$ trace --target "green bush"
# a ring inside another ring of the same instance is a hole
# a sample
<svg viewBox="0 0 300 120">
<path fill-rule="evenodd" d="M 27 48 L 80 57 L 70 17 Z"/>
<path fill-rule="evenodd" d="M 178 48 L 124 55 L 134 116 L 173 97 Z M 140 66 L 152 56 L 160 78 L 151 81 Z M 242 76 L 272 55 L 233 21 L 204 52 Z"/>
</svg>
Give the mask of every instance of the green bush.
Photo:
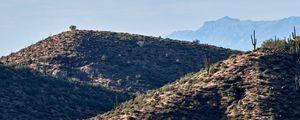
<svg viewBox="0 0 300 120">
<path fill-rule="evenodd" d="M 68 28 L 72 31 L 76 30 L 77 27 L 74 25 L 72 25 Z"/>
<path fill-rule="evenodd" d="M 284 40 L 277 40 L 269 39 L 271 40 L 267 40 L 263 42 L 262 47 L 263 48 L 267 48 L 275 50 L 284 50 L 287 46 L 287 42 Z"/>
<path fill-rule="evenodd" d="M 145 42 L 143 41 L 138 41 L 137 44 L 138 46 L 143 47 L 145 44 Z"/>
</svg>

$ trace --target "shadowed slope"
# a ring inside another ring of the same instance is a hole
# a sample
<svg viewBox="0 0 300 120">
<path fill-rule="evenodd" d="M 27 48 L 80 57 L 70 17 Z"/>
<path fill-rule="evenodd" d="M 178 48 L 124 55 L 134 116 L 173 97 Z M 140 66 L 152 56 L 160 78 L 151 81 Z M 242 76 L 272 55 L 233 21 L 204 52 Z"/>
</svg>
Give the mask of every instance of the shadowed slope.
<svg viewBox="0 0 300 120">
<path fill-rule="evenodd" d="M 15 119 L 45 119 L 49 120 L 66 119 L 81 119 L 93 116 L 100 112 L 104 112 L 110 109 L 112 109 L 115 103 L 115 97 L 118 96 L 118 101 L 121 102 L 128 98 L 124 96 L 129 96 L 123 93 L 122 94 L 109 91 L 105 90 L 102 88 L 80 83 L 76 81 L 60 80 L 51 77 L 43 76 L 29 69 L 18 66 L 8 66 L 1 64 L 0 69 L 0 119 L 4 119 L 8 120 Z"/>
</svg>

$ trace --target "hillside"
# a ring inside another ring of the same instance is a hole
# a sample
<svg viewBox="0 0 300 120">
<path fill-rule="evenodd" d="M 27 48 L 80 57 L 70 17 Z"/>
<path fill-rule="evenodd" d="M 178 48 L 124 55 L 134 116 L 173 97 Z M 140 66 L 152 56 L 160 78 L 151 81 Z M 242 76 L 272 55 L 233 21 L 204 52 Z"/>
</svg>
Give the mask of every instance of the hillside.
<svg viewBox="0 0 300 120">
<path fill-rule="evenodd" d="M 205 69 L 196 73 L 187 75 L 174 83 L 167 85 L 159 89 L 150 91 L 146 94 L 138 97 L 117 107 L 116 109 L 91 119 L 128 119 L 132 120 L 137 119 L 188 119 L 207 120 L 230 119 L 290 119 L 299 119 L 300 115 L 300 96 L 299 92 L 300 74 L 300 61 L 299 48 L 300 43 L 298 39 L 298 42 L 290 41 L 287 43 L 284 41 L 270 41 L 264 44 L 264 48 L 255 51 L 233 56 L 226 60 L 217 63 L 211 66 L 209 72 Z M 275 43 L 270 47 L 270 43 Z"/>
<path fill-rule="evenodd" d="M 227 49 L 206 45 L 200 44 L 193 42 L 186 42 L 139 35 L 124 33 L 120 33 L 100 31 L 75 30 L 61 33 L 50 37 L 35 44 L 21 50 L 8 56 L 0 58 L 2 62 L 10 64 L 20 64 L 25 65 L 44 74 L 60 78 L 66 78 L 100 85 L 109 90 L 118 91 L 124 91 L 130 93 L 136 93 L 145 91 L 150 89 L 157 88 L 174 81 L 187 73 L 197 71 L 204 66 L 203 60 L 205 55 L 212 63 L 226 58 L 231 55 L 238 52 Z"/>
<path fill-rule="evenodd" d="M 177 31 L 165 36 L 174 39 L 187 40 L 191 41 L 197 39 L 202 43 L 207 43 L 212 45 L 221 46 L 227 48 L 235 49 L 240 50 L 252 50 L 250 39 L 251 34 L 254 29 L 257 31 L 258 45 L 259 47 L 263 42 L 263 41 L 274 37 L 275 35 L 280 38 L 289 37 L 294 26 L 298 29 L 300 29 L 300 17 L 290 17 L 277 20 L 261 21 L 246 20 L 242 20 L 235 18 L 228 17 L 224 17 L 219 19 L 205 22 L 199 29 L 195 30 Z"/>
<path fill-rule="evenodd" d="M 116 103 L 116 97 L 118 97 L 118 103 L 128 99 L 126 94 L 122 93 L 117 93 L 105 90 L 102 88 L 80 83 L 75 81 L 62 80 L 47 76 L 44 76 L 27 68 L 20 66 L 8 66 L 0 63 L 0 120 L 7 120 L 20 119 L 24 120 L 43 119 L 52 120 L 65 119 L 63 120 L 72 119 L 81 119 L 94 116 L 100 112 L 101 113 L 113 108 Z"/>
</svg>

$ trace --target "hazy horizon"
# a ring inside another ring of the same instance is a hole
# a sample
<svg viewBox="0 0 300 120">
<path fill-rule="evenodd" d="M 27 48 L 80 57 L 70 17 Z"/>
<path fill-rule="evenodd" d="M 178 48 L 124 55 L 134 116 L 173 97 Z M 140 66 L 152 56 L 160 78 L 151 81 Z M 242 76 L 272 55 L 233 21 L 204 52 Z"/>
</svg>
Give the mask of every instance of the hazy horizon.
<svg viewBox="0 0 300 120">
<path fill-rule="evenodd" d="M 104 30 L 107 31 L 125 32 L 155 36 L 162 36 L 178 30 L 194 30 L 199 28 L 206 21 L 215 20 L 227 16 L 244 20 L 250 19 L 255 21 L 262 20 L 276 20 L 292 16 L 300 16 L 300 14 L 296 9 L 300 1 L 295 0 L 277 1 L 266 0 L 262 1 L 255 0 L 249 1 L 229 0 L 225 1 L 209 0 L 189 0 L 185 1 L 163 0 L 165 1 L 154 0 L 150 1 L 146 0 L 134 0 L 130 1 L 118 0 L 66 0 L 62 1 L 56 0 L 41 1 L 37 0 L 28 0 L 24 1 L 20 0 L 11 0 L 0 3 L 0 7 L 2 19 L 0 19 L 1 28 L 0 35 L 2 44 L 1 45 L 0 56 L 15 52 L 46 37 L 68 30 L 69 25 L 75 24 L 80 29 Z"/>
</svg>

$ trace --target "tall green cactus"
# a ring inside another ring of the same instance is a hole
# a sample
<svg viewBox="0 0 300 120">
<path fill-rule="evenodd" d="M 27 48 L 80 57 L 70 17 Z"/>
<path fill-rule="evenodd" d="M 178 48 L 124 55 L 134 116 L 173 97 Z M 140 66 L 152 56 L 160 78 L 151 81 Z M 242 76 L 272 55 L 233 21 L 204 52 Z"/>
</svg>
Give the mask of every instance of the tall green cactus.
<svg viewBox="0 0 300 120">
<path fill-rule="evenodd" d="M 209 59 L 205 53 L 204 58 L 204 64 L 208 75 L 210 75 L 210 64 Z"/>
<path fill-rule="evenodd" d="M 293 42 L 292 41 L 291 35 L 289 35 L 288 42 L 289 43 Z"/>
<path fill-rule="evenodd" d="M 116 94 L 115 99 L 115 107 L 119 106 L 118 105 L 118 96 Z"/>
<path fill-rule="evenodd" d="M 292 38 L 295 40 L 297 36 L 296 31 L 296 27 L 294 25 L 294 31 L 292 33 Z"/>
<path fill-rule="evenodd" d="M 275 45 L 277 45 L 277 40 L 278 42 L 276 34 L 274 39 Z"/>
<path fill-rule="evenodd" d="M 280 46 L 280 41 L 279 36 L 278 38 L 275 34 L 274 42 L 275 46 L 274 45 L 275 50 L 279 49 L 278 46 L 279 44 Z M 284 42 L 285 43 L 286 43 L 285 39 Z"/>
<path fill-rule="evenodd" d="M 255 31 L 255 29 L 253 32 L 253 35 L 251 35 L 251 41 L 255 51 L 256 48 L 257 40 L 256 38 Z"/>
<path fill-rule="evenodd" d="M 42 57 L 40 62 L 40 66 L 39 69 L 41 66 L 41 71 L 43 76 L 46 76 L 47 74 L 47 66 L 46 68 L 47 59 L 43 57 Z"/>
<path fill-rule="evenodd" d="M 295 89 L 298 90 L 300 85 L 300 77 L 299 73 L 296 73 L 295 76 Z"/>
</svg>

